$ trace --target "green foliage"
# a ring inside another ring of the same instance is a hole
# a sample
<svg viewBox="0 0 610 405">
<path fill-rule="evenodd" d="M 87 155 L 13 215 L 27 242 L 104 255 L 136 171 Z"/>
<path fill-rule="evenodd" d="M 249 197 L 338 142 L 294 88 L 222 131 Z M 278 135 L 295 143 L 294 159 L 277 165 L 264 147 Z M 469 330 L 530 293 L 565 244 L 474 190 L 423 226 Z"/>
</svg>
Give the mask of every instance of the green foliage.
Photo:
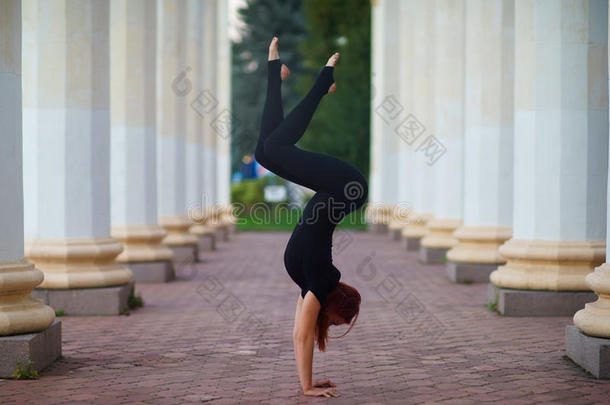
<svg viewBox="0 0 610 405">
<path fill-rule="evenodd" d="M 231 153 L 232 157 L 232 171 L 239 171 L 242 155 L 253 154 L 258 137 L 263 106 L 266 94 L 268 49 L 272 37 L 276 35 L 279 39 L 281 61 L 289 67 L 292 76 L 282 85 L 282 94 L 285 107 L 296 103 L 299 95 L 295 87 L 296 82 L 294 78 L 300 76 L 303 70 L 301 58 L 297 54 L 297 45 L 305 39 L 304 19 L 301 7 L 302 0 L 249 0 L 244 8 L 238 9 L 239 17 L 245 26 L 241 31 L 241 40 L 232 44 L 232 109 L 233 116 Z"/>
<path fill-rule="evenodd" d="M 17 368 L 13 371 L 12 377 L 16 379 L 38 379 L 39 375 L 38 371 L 33 368 L 33 364 L 31 360 L 30 360 L 24 364 L 17 362 Z"/>
<path fill-rule="evenodd" d="M 308 72 L 299 78 L 299 88 L 302 95 L 308 91 L 317 73 L 333 53 L 338 51 L 341 55 L 334 72 L 334 77 L 337 84 L 337 92 L 324 98 L 305 135 L 299 143 L 300 147 L 333 155 L 350 163 L 356 167 L 367 177 L 369 172 L 370 97 L 370 2 L 361 0 L 304 0 L 304 7 L 308 39 L 300 44 L 299 49 Z"/>
<path fill-rule="evenodd" d="M 269 176 L 264 176 L 257 179 L 252 179 L 244 180 L 238 183 L 233 183 L 231 186 L 231 202 L 243 205 L 246 209 L 257 203 L 264 203 L 269 206 L 274 204 L 264 202 L 264 188 L 269 185 L 286 185 L 286 180 L 274 175 Z"/>
<path fill-rule="evenodd" d="M 143 306 L 145 304 L 144 303 L 143 299 L 139 293 L 138 296 L 135 296 L 135 287 L 133 287 L 130 292 L 130 294 L 128 298 L 128 305 L 129 309 L 135 309 Z"/>
<path fill-rule="evenodd" d="M 62 309 L 58 309 L 60 310 L 56 310 L 55 313 L 56 316 L 63 316 L 65 315 L 65 311 Z"/>
</svg>

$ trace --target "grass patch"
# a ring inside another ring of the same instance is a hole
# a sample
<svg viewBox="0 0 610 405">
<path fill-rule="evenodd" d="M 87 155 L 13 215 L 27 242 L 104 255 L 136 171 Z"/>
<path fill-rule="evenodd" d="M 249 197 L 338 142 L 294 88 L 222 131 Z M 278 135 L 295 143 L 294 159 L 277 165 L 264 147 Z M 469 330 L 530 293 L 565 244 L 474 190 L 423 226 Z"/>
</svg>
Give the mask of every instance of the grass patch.
<svg viewBox="0 0 610 405">
<path fill-rule="evenodd" d="M 140 294 L 137 295 L 139 296 L 135 296 L 135 287 L 132 287 L 130 294 L 128 298 L 128 305 L 129 309 L 135 309 L 143 306 L 144 305 L 144 301 Z"/>
<path fill-rule="evenodd" d="M 489 310 L 493 311 L 494 312 L 499 313 L 498 310 L 498 292 L 496 289 L 494 295 L 494 300 L 489 302 L 487 306 Z"/>
<path fill-rule="evenodd" d="M 38 379 L 39 375 L 38 371 L 33 368 L 33 364 L 31 360 L 23 364 L 17 361 L 17 367 L 14 371 L 12 375 L 13 378 L 23 380 L 29 380 Z"/>
<path fill-rule="evenodd" d="M 302 208 L 288 208 L 287 205 L 279 204 L 266 209 L 253 210 L 249 212 L 244 212 L 239 215 L 237 221 L 237 229 L 240 231 L 292 231 L 297 224 L 303 212 Z M 362 231 L 366 230 L 367 226 L 365 220 L 363 207 L 346 216 L 337 226 L 337 229 L 355 230 Z"/>
<path fill-rule="evenodd" d="M 58 318 L 59 316 L 63 316 L 65 315 L 65 311 L 62 309 L 60 309 L 55 311 L 55 314 Z"/>
</svg>

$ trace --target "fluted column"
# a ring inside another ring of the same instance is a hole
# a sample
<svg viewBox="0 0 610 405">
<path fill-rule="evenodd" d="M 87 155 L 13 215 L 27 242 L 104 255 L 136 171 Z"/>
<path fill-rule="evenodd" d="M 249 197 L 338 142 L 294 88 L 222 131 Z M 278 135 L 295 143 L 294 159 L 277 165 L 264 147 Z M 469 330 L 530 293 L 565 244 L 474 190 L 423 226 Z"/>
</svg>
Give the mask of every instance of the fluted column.
<svg viewBox="0 0 610 405">
<path fill-rule="evenodd" d="M 0 173 L 1 205 L 0 216 L 0 378 L 10 378 L 19 364 L 31 361 L 33 369 L 40 371 L 61 356 L 61 321 L 55 319 L 55 311 L 39 300 L 33 298 L 31 292 L 43 279 L 43 273 L 24 258 L 22 143 L 22 82 L 21 73 L 22 25 L 21 0 L 6 0 L 0 3 L 0 120 L 2 127 L 0 134 Z"/>
<path fill-rule="evenodd" d="M 606 262 L 587 275 L 585 281 L 590 289 L 594 291 L 598 297 L 596 301 L 585 304 L 585 308 L 578 311 L 573 318 L 574 325 L 567 325 L 566 330 L 566 337 L 565 342 L 566 354 L 575 362 L 598 378 L 610 379 L 610 372 L 606 354 L 610 348 L 610 266 L 607 260 L 610 253 L 610 206 L 607 206 L 606 211 Z M 610 184 L 608 184 L 607 201 L 610 201 Z M 607 15 L 606 25 L 610 17 L 610 8 Z M 604 9 L 600 9 L 595 11 L 602 13 Z M 610 41 L 610 31 L 606 28 L 608 33 Z M 610 170 L 607 177 L 610 178 Z M 610 61 L 610 54 L 607 59 Z"/>
<path fill-rule="evenodd" d="M 137 281 L 166 281 L 172 278 L 171 260 L 174 253 L 160 242 L 168 233 L 157 224 L 156 116 L 155 108 L 156 64 L 156 3 L 145 0 L 112 0 L 111 5 L 110 51 L 111 55 L 111 209 L 112 236 L 124 245 L 124 251 L 117 257 L 117 261 L 128 264 Z"/>
<path fill-rule="evenodd" d="M 383 63 L 379 73 L 381 77 L 380 87 L 375 89 L 374 112 L 382 122 L 375 128 L 381 132 L 379 139 L 381 143 L 381 155 L 377 165 L 381 171 L 380 176 L 375 179 L 378 184 L 379 200 L 386 211 L 382 223 L 386 226 L 392 239 L 398 240 L 402 229 L 404 220 L 400 214 L 399 203 L 398 183 L 400 177 L 399 166 L 401 154 L 401 140 L 396 132 L 396 128 L 405 113 L 405 106 L 401 99 L 400 88 L 403 73 L 396 58 L 403 40 L 400 34 L 400 13 L 402 9 L 400 0 L 383 0 L 383 24 L 378 28 L 382 30 Z"/>
<path fill-rule="evenodd" d="M 606 262 L 587 275 L 585 281 L 588 287 L 598 295 L 597 301 L 585 304 L 585 308 L 577 312 L 574 317 L 574 325 L 587 335 L 610 339 L 610 265 L 607 260 L 610 256 L 610 205 L 606 204 Z M 610 20 L 610 9 L 607 10 L 606 29 L 607 34 L 610 41 L 610 32 L 608 29 L 608 20 Z M 606 42 L 605 47 L 607 58 L 608 66 L 610 66 L 610 54 L 608 54 L 608 42 Z M 607 201 L 610 201 L 610 181 L 607 188 Z M 597 57 L 604 57 L 598 53 L 603 51 L 603 45 L 601 49 L 597 49 Z M 592 10 L 600 13 L 604 12 L 601 6 L 599 10 Z M 610 165 L 607 179 L 610 179 Z M 610 344 L 610 340 L 607 344 L 606 345 Z M 601 26 L 603 29 L 603 22 Z"/>
<path fill-rule="evenodd" d="M 370 144 L 371 154 L 369 181 L 369 200 L 365 209 L 365 215 L 369 230 L 376 232 L 384 232 L 387 228 L 387 222 L 382 213 L 384 204 L 383 197 L 383 156 L 385 152 L 383 127 L 384 123 L 377 110 L 377 106 L 381 104 L 385 97 L 384 91 L 384 80 L 385 52 L 384 48 L 386 16 L 385 9 L 387 0 L 377 0 L 371 2 L 371 17 L 372 21 L 371 34 L 371 66 L 372 70 L 371 81 L 372 92 L 371 113 L 371 140 Z"/>
<path fill-rule="evenodd" d="M 95 304 L 93 299 L 83 305 L 86 296 L 101 294 L 100 287 L 126 286 L 132 278 L 132 271 L 115 260 L 123 249 L 120 243 L 110 236 L 110 157 L 109 64 L 109 3 L 94 1 L 71 2 L 67 1 L 42 2 L 28 0 L 23 3 L 24 39 L 23 72 L 24 106 L 23 110 L 26 256 L 46 275 L 40 287 L 48 290 L 65 289 L 88 289 L 80 293 L 66 293 L 70 300 L 78 301 L 61 308 L 66 313 L 115 313 L 126 306 L 126 300 L 116 288 L 111 290 L 120 304 L 115 306 L 109 298 Z M 45 298 L 51 301 L 61 293 L 46 293 Z"/>
<path fill-rule="evenodd" d="M 208 229 L 203 224 L 203 182 L 204 178 L 203 153 L 204 122 L 205 118 L 199 108 L 190 108 L 187 110 L 186 125 L 186 200 L 189 220 L 193 223 L 188 230 L 198 238 L 198 250 L 207 240 Z M 209 69 L 210 60 L 204 56 L 206 51 L 204 39 L 204 33 L 208 22 L 204 13 L 204 5 L 208 2 L 202 2 L 198 0 L 187 0 L 187 19 L 185 23 L 187 31 L 187 65 L 190 70 L 189 81 L 195 91 L 190 94 L 198 94 L 204 87 L 204 77 Z"/>
<path fill-rule="evenodd" d="M 217 31 L 217 57 L 216 72 L 217 84 L 216 90 L 218 101 L 218 112 L 211 124 L 216 133 L 217 173 L 217 192 L 216 199 L 219 211 L 219 225 L 223 233 L 223 239 L 227 240 L 231 223 L 227 214 L 226 208 L 230 201 L 230 185 L 231 181 L 230 162 L 231 129 L 232 119 L 230 98 L 231 92 L 231 47 L 228 33 L 229 21 L 229 2 L 216 0 Z"/>
<path fill-rule="evenodd" d="M 513 154 L 514 15 L 514 0 L 471 0 L 466 2 L 466 45 L 465 88 L 464 209 L 464 224 L 455 231 L 454 235 L 459 241 L 447 254 L 447 270 L 450 280 L 461 282 L 488 282 L 490 273 L 506 260 L 499 254 L 499 246 L 511 237 L 513 188 L 512 178 Z"/>
<path fill-rule="evenodd" d="M 431 73 L 434 77 L 434 133 L 435 138 L 433 150 L 445 150 L 432 164 L 434 172 L 434 204 L 433 211 L 435 217 L 426 223 L 428 232 L 421 242 L 421 260 L 426 263 L 437 263 L 443 261 L 446 251 L 458 243 L 452 232 L 462 223 L 463 167 L 463 150 L 464 124 L 463 120 L 464 74 L 464 33 L 465 28 L 463 0 L 434 0 L 436 41 L 434 63 Z"/>
<path fill-rule="evenodd" d="M 0 70 L 0 123 L 2 121 L 0 157 L 0 187 L 2 191 L 0 217 L 0 336 L 43 331 L 55 320 L 55 312 L 40 301 L 31 297 L 31 290 L 43 281 L 43 273 L 24 258 L 23 203 L 22 127 L 21 52 L 21 0 L 8 0 L 0 3 Z M 5 361 L 4 340 L 0 339 L 0 364 Z M 3 372 L 4 363 L 0 367 Z"/>
<path fill-rule="evenodd" d="M 411 184 L 412 190 L 412 205 L 413 211 L 407 224 L 402 231 L 402 235 L 406 248 L 410 250 L 419 250 L 421 240 L 427 232 L 426 224 L 433 215 L 433 166 L 419 148 L 434 131 L 434 77 L 431 73 L 434 67 L 436 34 L 434 14 L 435 4 L 434 0 L 414 0 L 412 10 L 406 10 L 409 14 L 408 21 L 412 21 L 412 36 L 413 50 L 411 54 L 407 56 L 412 67 L 413 83 L 407 91 L 412 92 L 411 117 L 402 124 L 408 129 L 403 133 L 411 147 L 413 156 L 408 162 L 408 180 Z"/>
<path fill-rule="evenodd" d="M 207 1 L 202 4 L 204 8 L 203 25 L 203 54 L 204 66 L 201 77 L 202 83 L 202 91 L 198 93 L 197 104 L 199 112 L 203 119 L 201 154 L 202 162 L 202 197 L 195 208 L 196 212 L 192 217 L 197 221 L 190 229 L 199 235 L 199 244 L 200 250 L 215 250 L 216 234 L 218 226 L 212 215 L 215 209 L 217 181 L 216 177 L 217 169 L 216 149 L 217 135 L 215 128 L 211 124 L 219 111 L 216 93 L 217 77 L 217 24 L 217 1 Z"/>
<path fill-rule="evenodd" d="M 573 305 L 564 305 L 553 315 L 571 315 L 585 303 L 572 297 L 568 292 L 589 290 L 584 277 L 605 260 L 606 190 L 608 156 L 607 27 L 607 2 L 581 0 L 568 3 L 540 1 L 515 2 L 515 85 L 514 236 L 499 249 L 508 262 L 492 273 L 489 280 L 497 287 L 526 290 L 546 290 L 558 292 L 544 295 L 550 300 L 571 301 Z M 528 308 L 528 314 L 538 314 L 544 306 L 541 298 Z M 582 299 L 591 300 L 586 293 Z"/>
<path fill-rule="evenodd" d="M 187 113 L 191 112 L 189 106 L 189 98 L 185 96 L 192 90 L 191 75 L 187 62 L 187 9 L 185 0 L 158 0 L 157 5 L 157 114 L 157 153 L 159 224 L 165 228 L 168 233 L 162 242 L 174 250 L 174 260 L 178 262 L 197 260 L 197 237 L 188 231 L 191 223 L 187 215 L 186 184 L 186 161 Z"/>
</svg>

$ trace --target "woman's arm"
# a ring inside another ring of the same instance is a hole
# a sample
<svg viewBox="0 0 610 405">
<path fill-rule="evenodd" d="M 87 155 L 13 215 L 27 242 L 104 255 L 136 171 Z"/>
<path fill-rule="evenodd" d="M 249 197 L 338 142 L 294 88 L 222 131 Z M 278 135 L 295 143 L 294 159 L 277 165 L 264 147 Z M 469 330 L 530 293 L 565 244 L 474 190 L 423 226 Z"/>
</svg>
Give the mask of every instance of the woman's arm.
<svg viewBox="0 0 610 405">
<path fill-rule="evenodd" d="M 321 307 L 319 301 L 311 291 L 308 291 L 305 296 L 301 305 L 300 312 L 298 316 L 299 306 L 297 303 L 297 313 L 295 316 L 295 328 L 293 334 L 293 340 L 298 372 L 302 388 L 305 395 L 324 396 L 338 396 L 332 387 L 328 388 L 321 388 L 313 387 L 312 380 L 312 375 L 313 353 L 315 336 L 314 335 L 318 314 Z"/>
</svg>

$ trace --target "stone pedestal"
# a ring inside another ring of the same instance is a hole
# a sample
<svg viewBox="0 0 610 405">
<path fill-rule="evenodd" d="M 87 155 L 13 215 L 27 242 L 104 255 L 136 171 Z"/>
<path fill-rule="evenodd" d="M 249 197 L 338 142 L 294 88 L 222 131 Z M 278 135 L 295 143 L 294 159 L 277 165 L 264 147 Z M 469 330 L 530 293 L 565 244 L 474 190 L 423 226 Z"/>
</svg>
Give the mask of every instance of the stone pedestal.
<svg viewBox="0 0 610 405">
<path fill-rule="evenodd" d="M 125 312 L 128 308 L 128 298 L 134 286 L 135 282 L 132 280 L 126 284 L 108 287 L 86 288 L 56 289 L 50 289 L 38 288 L 32 291 L 32 296 L 43 301 L 57 311 L 63 311 L 64 315 L 119 315 Z"/>
<path fill-rule="evenodd" d="M 452 281 L 458 283 L 470 284 L 475 283 L 489 283 L 489 276 L 493 271 L 497 269 L 497 265 L 480 263 L 464 263 L 448 261 L 446 264 L 447 277 Z"/>
<path fill-rule="evenodd" d="M 499 248 L 511 235 L 511 228 L 489 227 L 460 227 L 454 232 L 454 236 L 458 239 L 458 244 L 447 252 L 447 272 L 449 279 L 455 282 L 480 283 L 488 283 L 490 273 L 506 262 L 505 258 L 499 254 Z"/>
<path fill-rule="evenodd" d="M 196 224 L 190 227 L 190 232 L 198 237 L 198 251 L 201 252 L 211 251 L 215 250 L 216 230 L 212 227 L 201 224 Z"/>
<path fill-rule="evenodd" d="M 586 335 L 576 327 L 572 325 L 568 325 L 565 332 L 566 350 L 567 356 L 580 366 L 592 374 L 599 379 L 610 379 L 610 339 L 594 337 Z"/>
<path fill-rule="evenodd" d="M 420 254 L 420 262 L 427 264 L 437 264 L 446 262 L 446 252 L 451 248 L 457 244 L 457 240 L 453 235 L 454 230 L 461 224 L 461 220 L 457 219 L 443 219 L 435 218 L 427 221 L 427 234 L 421 239 Z"/>
<path fill-rule="evenodd" d="M 408 251 L 419 251 L 421 246 L 420 244 L 421 238 L 404 237 L 403 235 L 402 239 L 402 243 L 403 249 L 404 249 Z"/>
<path fill-rule="evenodd" d="M 165 283 L 174 280 L 176 277 L 174 270 L 173 251 L 172 254 L 172 261 L 159 261 L 137 262 L 126 263 L 133 274 L 133 279 L 139 283 Z"/>
<path fill-rule="evenodd" d="M 541 316 L 572 316 L 575 312 L 584 307 L 586 303 L 596 298 L 593 292 L 579 291 L 553 291 L 531 290 L 521 290 L 502 288 L 489 284 L 488 291 L 488 302 L 496 304 L 496 308 L 499 313 L 506 316 L 522 317 Z"/>
<path fill-rule="evenodd" d="M 409 222 L 401 231 L 401 236 L 403 240 L 403 246 L 406 250 L 413 251 L 420 251 L 421 239 L 428 233 L 427 222 L 433 218 L 432 214 L 426 213 L 413 213 Z"/>
<path fill-rule="evenodd" d="M 177 264 L 187 261 L 198 262 L 198 237 L 189 232 L 189 228 L 192 226 L 191 223 L 187 217 L 177 217 L 161 217 L 158 222 L 165 228 L 168 234 L 161 242 L 172 250 L 174 256 L 173 261 Z"/>
<path fill-rule="evenodd" d="M 161 241 L 168 233 L 158 225 L 149 225 L 139 226 L 133 225 L 131 226 L 112 226 L 112 236 L 123 244 L 124 249 L 117 258 L 117 262 L 122 263 L 128 267 L 132 272 L 134 281 L 151 282 L 166 282 L 174 279 L 172 266 L 173 260 L 173 253 L 171 249 L 161 243 Z"/>
<path fill-rule="evenodd" d="M 43 370 L 61 357 L 62 351 L 62 345 L 61 320 L 55 319 L 51 325 L 42 331 L 6 336 L 0 336 L 0 378 L 11 378 L 14 372 L 19 366 L 19 364 L 24 365 L 31 361 L 32 368 L 39 372 Z"/>
</svg>

